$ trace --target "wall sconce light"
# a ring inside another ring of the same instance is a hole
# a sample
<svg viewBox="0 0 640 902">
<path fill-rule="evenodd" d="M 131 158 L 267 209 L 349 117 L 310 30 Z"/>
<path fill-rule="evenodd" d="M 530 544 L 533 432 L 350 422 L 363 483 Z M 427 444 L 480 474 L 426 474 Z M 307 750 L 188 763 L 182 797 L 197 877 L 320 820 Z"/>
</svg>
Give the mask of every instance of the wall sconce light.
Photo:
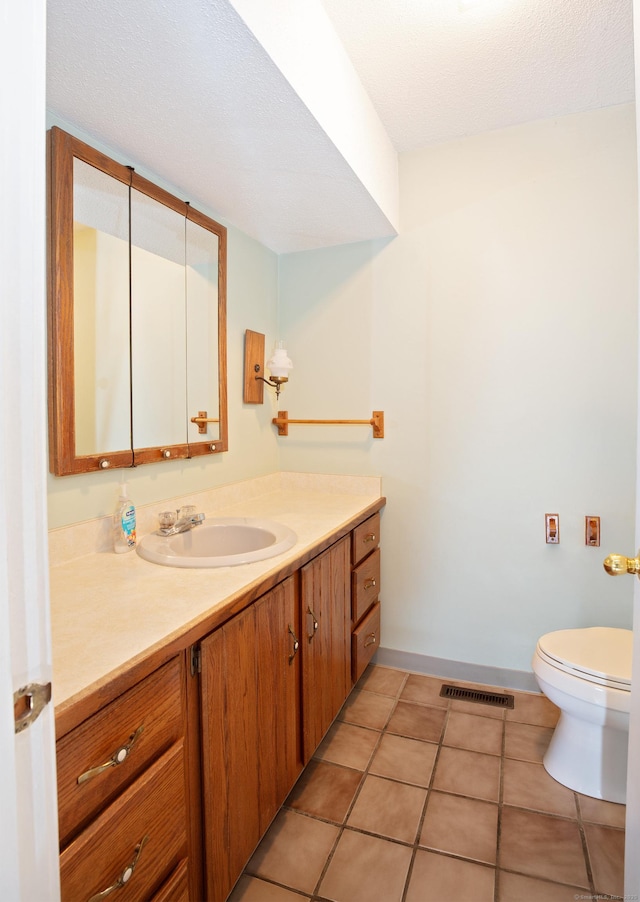
<svg viewBox="0 0 640 902">
<path fill-rule="evenodd" d="M 270 372 L 270 378 L 267 380 L 260 376 L 255 378 L 261 378 L 263 382 L 276 388 L 276 399 L 279 399 L 279 395 L 281 390 L 281 386 L 288 381 L 288 373 L 293 367 L 292 361 L 288 356 L 287 350 L 283 347 L 283 343 L 281 340 L 274 349 L 273 353 L 266 365 Z"/>
<path fill-rule="evenodd" d="M 278 400 L 283 383 L 288 382 L 288 375 L 293 366 L 282 341 L 277 344 L 272 355 L 266 364 L 270 374 L 270 378 L 265 378 L 264 371 L 264 352 L 265 338 L 264 334 L 246 330 L 245 339 L 244 394 L 243 399 L 245 403 L 264 403 L 264 383 L 276 389 L 276 396 Z"/>
</svg>

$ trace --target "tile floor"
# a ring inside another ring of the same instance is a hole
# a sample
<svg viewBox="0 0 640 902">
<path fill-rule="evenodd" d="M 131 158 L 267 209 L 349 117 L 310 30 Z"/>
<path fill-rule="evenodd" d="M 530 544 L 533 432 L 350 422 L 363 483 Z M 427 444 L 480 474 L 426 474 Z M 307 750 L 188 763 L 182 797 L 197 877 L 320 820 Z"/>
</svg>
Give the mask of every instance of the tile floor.
<svg viewBox="0 0 640 902">
<path fill-rule="evenodd" d="M 333 902 L 559 902 L 623 896 L 624 807 L 574 793 L 549 777 L 540 762 L 559 712 L 545 697 L 516 691 L 514 710 L 440 698 L 441 679 L 375 666 L 366 671 L 259 846 L 231 896 L 231 902 L 296 902 L 326 900 Z"/>
</svg>

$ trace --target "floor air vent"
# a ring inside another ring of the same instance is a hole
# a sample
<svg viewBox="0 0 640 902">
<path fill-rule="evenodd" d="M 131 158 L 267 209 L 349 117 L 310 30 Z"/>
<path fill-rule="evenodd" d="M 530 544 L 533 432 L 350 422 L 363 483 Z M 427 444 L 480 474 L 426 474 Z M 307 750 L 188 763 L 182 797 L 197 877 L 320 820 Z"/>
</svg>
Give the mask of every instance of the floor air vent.
<svg viewBox="0 0 640 902">
<path fill-rule="evenodd" d="M 514 695 L 502 694 L 464 688 L 451 685 L 443 684 L 440 692 L 440 696 L 445 698 L 485 704 L 505 708 L 514 709 Z"/>
</svg>

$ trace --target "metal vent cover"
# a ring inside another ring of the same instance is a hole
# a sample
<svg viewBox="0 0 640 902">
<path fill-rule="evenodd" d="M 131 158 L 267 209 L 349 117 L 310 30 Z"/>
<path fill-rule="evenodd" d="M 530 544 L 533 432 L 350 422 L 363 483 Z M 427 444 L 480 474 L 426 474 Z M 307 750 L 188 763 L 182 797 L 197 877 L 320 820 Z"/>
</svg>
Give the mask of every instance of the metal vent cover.
<svg viewBox="0 0 640 902">
<path fill-rule="evenodd" d="M 440 696 L 445 698 L 466 701 L 512 709 L 514 708 L 514 696 L 509 694 L 493 693 L 481 690 L 475 690 L 447 684 L 442 684 L 440 692 Z"/>
</svg>

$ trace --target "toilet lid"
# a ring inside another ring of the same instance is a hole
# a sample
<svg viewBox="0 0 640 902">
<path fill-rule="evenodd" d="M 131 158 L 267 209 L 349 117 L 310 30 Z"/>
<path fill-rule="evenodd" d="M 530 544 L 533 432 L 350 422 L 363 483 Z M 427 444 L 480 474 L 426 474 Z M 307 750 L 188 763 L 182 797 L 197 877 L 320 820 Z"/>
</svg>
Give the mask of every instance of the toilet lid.
<svg viewBox="0 0 640 902">
<path fill-rule="evenodd" d="M 538 647 L 545 655 L 564 669 L 583 674 L 586 679 L 607 680 L 630 688 L 631 682 L 632 650 L 632 631 L 627 629 L 595 627 L 590 628 L 562 630 L 549 633 L 539 638 Z"/>
</svg>

